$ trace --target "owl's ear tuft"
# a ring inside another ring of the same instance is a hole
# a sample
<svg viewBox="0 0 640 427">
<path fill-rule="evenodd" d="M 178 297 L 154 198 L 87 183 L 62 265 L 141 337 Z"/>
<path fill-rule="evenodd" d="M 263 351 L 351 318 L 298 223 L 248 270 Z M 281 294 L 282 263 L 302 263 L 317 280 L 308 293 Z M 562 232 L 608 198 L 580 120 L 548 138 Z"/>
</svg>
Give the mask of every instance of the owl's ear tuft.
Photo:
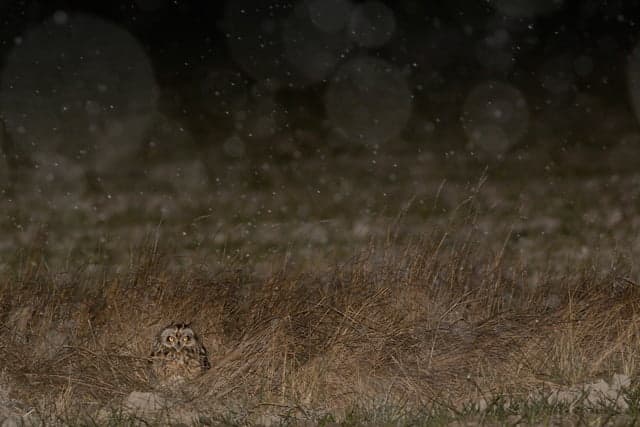
<svg viewBox="0 0 640 427">
<path fill-rule="evenodd" d="M 181 321 L 177 321 L 179 322 L 174 322 L 172 326 L 177 327 L 175 328 L 181 329 L 185 328 L 190 327 L 190 323 L 185 322 Z"/>
</svg>

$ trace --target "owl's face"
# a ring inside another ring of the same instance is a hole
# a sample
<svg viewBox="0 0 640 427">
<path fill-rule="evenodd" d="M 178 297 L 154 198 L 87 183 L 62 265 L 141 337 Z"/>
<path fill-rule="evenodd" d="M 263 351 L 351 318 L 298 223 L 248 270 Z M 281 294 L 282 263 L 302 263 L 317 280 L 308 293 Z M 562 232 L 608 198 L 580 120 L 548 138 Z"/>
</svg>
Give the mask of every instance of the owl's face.
<svg viewBox="0 0 640 427">
<path fill-rule="evenodd" d="M 170 384 L 197 377 L 210 367 L 207 350 L 189 324 L 181 323 L 173 323 L 163 329 L 155 336 L 150 361 L 152 378 L 160 384 Z"/>
<path fill-rule="evenodd" d="M 166 327 L 161 333 L 159 338 L 160 344 L 163 348 L 172 350 L 177 352 L 186 351 L 192 351 L 198 344 L 198 339 L 193 330 L 186 324 L 177 323 Z"/>
</svg>

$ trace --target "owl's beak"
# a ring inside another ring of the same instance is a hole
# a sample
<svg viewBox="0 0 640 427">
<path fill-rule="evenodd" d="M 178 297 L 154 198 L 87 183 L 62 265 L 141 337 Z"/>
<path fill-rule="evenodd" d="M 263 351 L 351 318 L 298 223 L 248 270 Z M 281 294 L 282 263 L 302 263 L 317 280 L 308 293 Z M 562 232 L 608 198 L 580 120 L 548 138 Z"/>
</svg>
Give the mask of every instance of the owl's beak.
<svg viewBox="0 0 640 427">
<path fill-rule="evenodd" d="M 182 346 L 182 342 L 177 342 L 179 343 L 176 343 L 175 347 L 177 351 L 180 351 L 183 345 Z"/>
</svg>

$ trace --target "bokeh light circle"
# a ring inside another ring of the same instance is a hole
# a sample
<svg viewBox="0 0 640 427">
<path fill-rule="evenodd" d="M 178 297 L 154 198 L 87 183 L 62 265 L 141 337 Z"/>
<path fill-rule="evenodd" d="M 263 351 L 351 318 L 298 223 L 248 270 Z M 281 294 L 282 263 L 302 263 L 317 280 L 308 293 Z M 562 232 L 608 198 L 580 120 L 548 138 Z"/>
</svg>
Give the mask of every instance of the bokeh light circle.
<svg viewBox="0 0 640 427">
<path fill-rule="evenodd" d="M 120 166 L 119 162 L 136 151 L 156 111 L 157 89 L 150 61 L 139 43 L 126 30 L 92 15 L 74 14 L 58 11 L 48 20 L 25 34 L 20 45 L 15 46 L 8 56 L 2 75 L 0 110 L 6 121 L 8 130 L 16 142 L 35 154 L 54 152 L 65 155 L 70 159 L 91 163 L 97 170 Z"/>
<path fill-rule="evenodd" d="M 348 0 L 306 0 L 306 4 L 311 21 L 317 28 L 326 33 L 334 34 L 344 29 L 347 23 L 353 6 Z"/>
<path fill-rule="evenodd" d="M 303 87 L 320 81 L 327 77 L 346 48 L 347 42 L 343 33 L 329 34 L 314 24 L 310 10 L 306 3 L 300 2 L 295 5 L 285 4 L 272 0 L 262 3 L 258 6 L 250 0 L 238 0 L 227 3 L 223 27 L 226 32 L 227 44 L 234 61 L 250 76 L 256 80 L 271 80 L 280 86 Z"/>
<path fill-rule="evenodd" d="M 353 9 L 349 22 L 349 33 L 351 37 L 359 46 L 367 48 L 373 48 L 382 46 L 388 42 L 392 37 L 396 29 L 396 22 L 394 14 L 392 10 L 381 2 L 377 1 L 369 1 L 360 4 Z"/>
<path fill-rule="evenodd" d="M 520 91 L 513 86 L 501 82 L 491 81 L 480 84 L 473 89 L 465 100 L 463 112 L 461 118 L 464 130 L 469 140 L 474 147 L 478 147 L 487 153 L 499 154 L 504 152 L 523 137 L 528 129 L 529 119 L 529 112 L 526 100 Z"/>
<path fill-rule="evenodd" d="M 328 87 L 325 99 L 325 105 L 329 121 L 334 128 L 347 136 L 350 140 L 359 141 L 366 144 L 373 144 L 386 141 L 398 135 L 406 125 L 412 111 L 412 95 L 405 76 L 397 67 L 381 59 L 369 57 L 358 57 L 349 61 L 338 68 Z"/>
<path fill-rule="evenodd" d="M 327 78 L 338 62 L 342 53 L 346 52 L 348 48 L 347 40 L 342 33 L 331 34 L 323 31 L 313 24 L 311 16 L 307 8 L 301 2 L 294 11 L 284 22 L 282 35 L 284 46 L 284 56 L 300 79 L 309 84 L 319 82 Z"/>
</svg>

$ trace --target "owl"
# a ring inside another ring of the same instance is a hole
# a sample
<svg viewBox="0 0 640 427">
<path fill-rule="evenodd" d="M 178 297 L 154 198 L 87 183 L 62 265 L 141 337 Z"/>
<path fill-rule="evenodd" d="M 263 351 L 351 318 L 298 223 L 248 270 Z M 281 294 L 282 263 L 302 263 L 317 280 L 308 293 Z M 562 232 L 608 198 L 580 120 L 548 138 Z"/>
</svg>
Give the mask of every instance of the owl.
<svg viewBox="0 0 640 427">
<path fill-rule="evenodd" d="M 188 323 L 172 323 L 161 330 L 154 339 L 150 363 L 152 377 L 159 385 L 177 384 L 196 377 L 210 368 L 207 351 L 198 336 L 193 330 Z"/>
</svg>

